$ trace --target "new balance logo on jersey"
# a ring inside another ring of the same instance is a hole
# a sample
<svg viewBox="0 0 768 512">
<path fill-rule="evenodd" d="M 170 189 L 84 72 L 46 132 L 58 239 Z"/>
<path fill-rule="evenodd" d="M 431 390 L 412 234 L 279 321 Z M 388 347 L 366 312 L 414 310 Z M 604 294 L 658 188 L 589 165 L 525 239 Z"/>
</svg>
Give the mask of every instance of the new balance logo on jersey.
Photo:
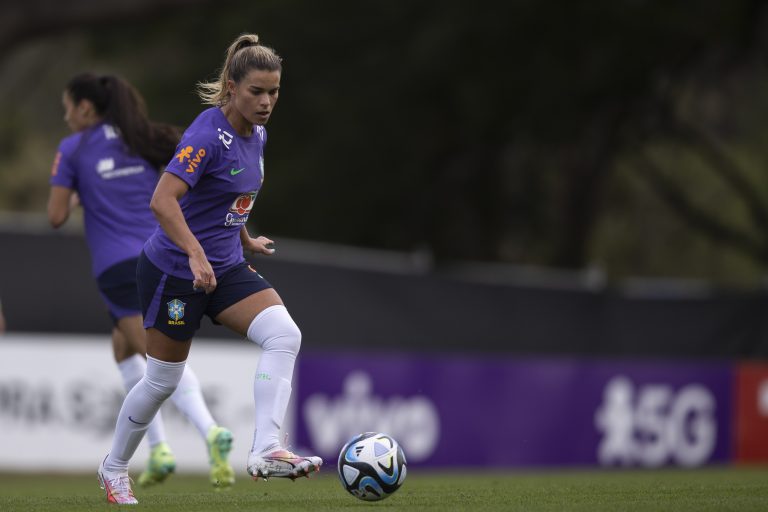
<svg viewBox="0 0 768 512">
<path fill-rule="evenodd" d="M 96 168 L 97 172 L 102 173 L 113 170 L 115 165 L 113 158 L 105 158 L 99 160 Z"/>
<path fill-rule="evenodd" d="M 115 169 L 115 162 L 113 158 L 103 158 L 98 161 L 96 165 L 96 170 L 102 179 L 107 180 L 142 173 L 145 169 L 143 165 L 137 165 L 120 168 Z"/>
</svg>

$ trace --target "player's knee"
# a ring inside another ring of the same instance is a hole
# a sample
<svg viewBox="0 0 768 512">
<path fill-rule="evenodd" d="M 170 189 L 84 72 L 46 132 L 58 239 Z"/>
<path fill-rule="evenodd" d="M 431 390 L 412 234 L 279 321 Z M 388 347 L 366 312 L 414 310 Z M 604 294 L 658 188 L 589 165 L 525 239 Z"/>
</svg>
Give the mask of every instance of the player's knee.
<svg viewBox="0 0 768 512">
<path fill-rule="evenodd" d="M 185 363 L 167 363 L 148 357 L 147 360 L 147 369 L 143 381 L 146 392 L 152 399 L 160 402 L 164 401 L 171 396 L 178 386 L 183 374 Z"/>
<path fill-rule="evenodd" d="M 149 378 L 145 376 L 144 383 L 147 393 L 153 400 L 162 402 L 169 398 L 177 388 L 179 381 L 177 380 L 161 380 L 154 378 Z"/>
<path fill-rule="evenodd" d="M 265 309 L 253 320 L 248 330 L 248 339 L 258 344 L 266 351 L 281 351 L 297 355 L 300 349 L 302 336 L 300 330 L 283 305 L 276 305 Z"/>
<path fill-rule="evenodd" d="M 296 355 L 298 355 L 301 344 L 301 332 L 294 322 L 291 326 L 286 326 L 283 332 L 265 341 L 262 346 L 265 351 L 279 351 Z"/>
</svg>

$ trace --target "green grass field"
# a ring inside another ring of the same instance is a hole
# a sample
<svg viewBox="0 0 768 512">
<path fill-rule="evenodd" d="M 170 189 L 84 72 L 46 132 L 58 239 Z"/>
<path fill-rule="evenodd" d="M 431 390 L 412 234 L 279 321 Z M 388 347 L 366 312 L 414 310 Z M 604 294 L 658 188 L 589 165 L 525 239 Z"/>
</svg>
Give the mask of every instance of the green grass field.
<svg viewBox="0 0 768 512">
<path fill-rule="evenodd" d="M 319 476 L 294 482 L 281 479 L 255 483 L 242 476 L 231 491 L 217 493 L 210 489 L 204 476 L 175 475 L 163 485 L 147 490 L 135 489 L 140 503 L 135 509 L 169 512 L 200 512 L 373 510 L 383 509 L 400 511 L 457 510 L 477 511 L 488 510 L 521 511 L 675 511 L 768 511 L 768 467 L 753 468 L 711 468 L 695 470 L 617 471 L 535 471 L 481 472 L 477 471 L 431 472 L 412 470 L 402 488 L 387 500 L 373 503 L 359 501 L 344 491 L 332 470 L 325 469 Z M 75 512 L 113 510 L 115 505 L 108 505 L 93 475 L 41 475 L 0 473 L 0 511 L 40 511 Z"/>
</svg>

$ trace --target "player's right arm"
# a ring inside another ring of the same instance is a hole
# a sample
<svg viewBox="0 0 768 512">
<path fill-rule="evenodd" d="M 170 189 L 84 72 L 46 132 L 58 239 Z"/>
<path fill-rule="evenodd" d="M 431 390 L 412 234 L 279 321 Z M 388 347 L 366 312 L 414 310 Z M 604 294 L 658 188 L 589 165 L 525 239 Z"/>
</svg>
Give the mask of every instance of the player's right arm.
<svg viewBox="0 0 768 512">
<path fill-rule="evenodd" d="M 75 200 L 77 196 L 76 191 L 78 183 L 76 169 L 69 156 L 76 139 L 69 137 L 61 142 L 55 156 L 51 171 L 50 185 L 51 185 L 47 209 L 48 218 L 52 228 L 58 228 L 66 222 L 73 206 L 77 204 Z"/>
<path fill-rule="evenodd" d="M 178 201 L 188 192 L 189 185 L 174 174 L 164 172 L 159 180 L 150 203 L 150 207 L 166 235 L 182 250 L 188 255 L 190 268 L 194 279 L 192 287 L 202 289 L 208 294 L 216 288 L 216 279 L 212 268 L 201 245 L 189 228 Z"/>
<path fill-rule="evenodd" d="M 66 222 L 70 213 L 70 202 L 74 191 L 69 188 L 55 185 L 51 187 L 47 209 L 48 218 L 50 223 L 53 228 L 58 228 Z"/>
</svg>

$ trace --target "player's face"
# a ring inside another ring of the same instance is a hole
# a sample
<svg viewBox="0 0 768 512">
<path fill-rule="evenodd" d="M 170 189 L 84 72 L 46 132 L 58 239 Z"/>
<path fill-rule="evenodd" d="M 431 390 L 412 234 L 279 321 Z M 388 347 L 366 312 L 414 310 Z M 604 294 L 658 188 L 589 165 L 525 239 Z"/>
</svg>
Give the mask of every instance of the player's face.
<svg viewBox="0 0 768 512">
<path fill-rule="evenodd" d="M 69 93 L 65 91 L 62 96 L 62 102 L 65 112 L 64 119 L 71 131 L 76 132 L 83 130 L 91 125 L 90 117 L 88 111 L 89 107 L 83 99 L 79 104 L 75 104 Z"/>
<path fill-rule="evenodd" d="M 278 99 L 281 75 L 279 71 L 266 71 L 254 69 L 249 72 L 238 84 L 230 81 L 229 86 L 233 106 L 248 123 L 258 125 L 265 125 L 268 121 Z"/>
</svg>

